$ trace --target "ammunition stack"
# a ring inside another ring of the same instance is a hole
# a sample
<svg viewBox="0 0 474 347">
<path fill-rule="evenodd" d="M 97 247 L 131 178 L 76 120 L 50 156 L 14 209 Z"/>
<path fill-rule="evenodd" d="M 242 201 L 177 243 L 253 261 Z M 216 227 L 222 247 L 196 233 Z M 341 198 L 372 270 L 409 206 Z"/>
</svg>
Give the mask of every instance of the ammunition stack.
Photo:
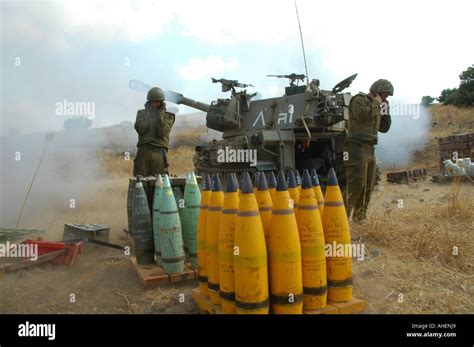
<svg viewBox="0 0 474 347">
<path fill-rule="evenodd" d="M 144 286 L 166 282 L 196 278 L 198 267 L 198 217 L 201 198 L 201 194 L 196 176 L 191 173 L 186 176 L 184 188 L 180 179 L 171 179 L 166 175 L 158 175 L 154 177 L 138 177 L 130 178 L 127 201 L 129 232 L 133 239 L 135 251 L 135 256 L 131 258 L 132 265 L 140 280 Z"/>
<path fill-rule="evenodd" d="M 209 313 L 246 314 L 290 314 L 351 313 L 363 311 L 366 303 L 352 297 L 352 257 L 348 254 L 326 256 L 326 244 L 336 244 L 345 249 L 351 246 L 349 226 L 344 205 L 335 172 L 331 168 L 324 197 L 316 171 L 304 171 L 302 177 L 297 173 L 290 171 L 287 177 L 281 170 L 276 180 L 273 171 L 267 175 L 258 171 L 252 179 L 246 171 L 238 181 L 236 174 L 227 174 L 224 178 L 225 184 L 221 186 L 221 177 L 217 174 L 212 177 L 205 175 L 198 222 L 198 256 L 199 288 L 193 291 L 193 298 L 201 311 Z"/>
</svg>

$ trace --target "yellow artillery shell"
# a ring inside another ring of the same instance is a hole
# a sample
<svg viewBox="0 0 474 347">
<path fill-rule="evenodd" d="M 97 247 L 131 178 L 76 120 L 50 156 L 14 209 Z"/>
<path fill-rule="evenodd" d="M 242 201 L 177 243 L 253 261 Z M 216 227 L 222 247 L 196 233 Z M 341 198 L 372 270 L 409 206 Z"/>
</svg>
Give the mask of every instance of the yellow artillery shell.
<svg viewBox="0 0 474 347">
<path fill-rule="evenodd" d="M 292 206 L 290 204 L 290 197 L 283 172 L 280 172 L 278 176 L 275 198 L 273 205 L 272 217 L 269 241 L 269 267 L 270 273 L 271 305 L 274 313 L 279 314 L 301 314 L 303 306 L 302 266 L 301 249 L 296 220 Z"/>
<path fill-rule="evenodd" d="M 323 226 L 326 244 L 330 246 L 336 245 L 336 249 L 342 248 L 344 250 L 351 249 L 351 237 L 345 208 L 342 196 L 334 169 L 330 168 L 325 198 L 325 208 L 323 216 Z M 352 260 L 351 255 L 344 251 L 340 256 L 332 246 L 333 251 L 331 255 L 326 257 L 327 271 L 328 295 L 328 300 L 338 302 L 348 301 L 352 299 Z"/>
<path fill-rule="evenodd" d="M 268 314 L 269 310 L 269 302 L 268 279 L 267 256 L 264 233 L 262 223 L 259 214 L 257 202 L 253 193 L 252 183 L 247 172 L 245 172 L 241 192 L 239 204 L 239 210 L 237 218 L 234 242 L 234 268 L 235 290 L 235 301 L 237 314 Z"/>
<path fill-rule="evenodd" d="M 302 255 L 303 291 L 304 295 L 303 304 L 304 311 L 317 310 L 326 307 L 327 297 L 326 260 L 325 251 L 325 242 L 323 228 L 317 202 L 314 193 L 310 176 L 308 171 L 304 170 L 302 183 L 302 187 L 298 207 L 295 211 L 300 239 Z"/>
<path fill-rule="evenodd" d="M 312 169 L 311 174 L 312 184 L 316 199 L 318 202 L 319 211 L 321 216 L 321 218 L 323 218 L 324 206 L 324 196 L 322 192 L 317 172 L 315 169 Z"/>
<path fill-rule="evenodd" d="M 219 273 L 218 250 L 218 239 L 220 219 L 223 205 L 224 196 L 219 176 L 215 175 L 212 189 L 207 217 L 206 234 L 206 257 L 208 280 L 208 288 L 211 301 L 214 304 L 220 304 L 219 289 Z"/>
<path fill-rule="evenodd" d="M 198 220 L 198 226 L 197 230 L 198 236 L 198 278 L 200 290 L 201 294 L 207 297 L 209 296 L 207 281 L 208 282 L 207 272 L 206 249 L 206 234 L 207 220 L 208 206 L 210 198 L 211 190 L 211 183 L 209 175 L 205 175 L 204 180 L 203 192 L 202 193 L 199 213 Z"/>
<path fill-rule="evenodd" d="M 233 173 L 228 178 L 224 195 L 223 208 L 220 220 L 218 243 L 219 281 L 220 290 L 219 293 L 223 312 L 232 314 L 236 312 L 235 303 L 234 267 L 234 261 L 233 257 L 234 249 L 234 238 L 239 202 L 239 194 L 237 190 L 237 179 Z"/>
<path fill-rule="evenodd" d="M 259 210 L 264 232 L 267 249 L 267 253 L 268 251 L 269 233 L 271 224 L 272 210 L 273 203 L 271 197 L 264 174 L 265 173 L 261 173 L 258 182 L 258 187 L 256 194 L 255 194 Z"/>
</svg>

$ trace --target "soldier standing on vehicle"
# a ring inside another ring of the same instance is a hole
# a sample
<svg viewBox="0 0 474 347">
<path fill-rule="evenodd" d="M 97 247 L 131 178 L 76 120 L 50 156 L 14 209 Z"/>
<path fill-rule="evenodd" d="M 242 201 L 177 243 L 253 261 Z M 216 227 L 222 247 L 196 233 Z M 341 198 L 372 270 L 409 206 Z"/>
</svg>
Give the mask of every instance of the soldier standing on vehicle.
<svg viewBox="0 0 474 347">
<path fill-rule="evenodd" d="M 168 162 L 167 164 L 167 152 L 169 148 L 169 135 L 172 127 L 175 121 L 175 114 L 166 111 L 165 99 L 163 91 L 157 87 L 152 87 L 147 94 L 147 101 L 144 109 L 138 111 L 135 124 L 135 128 L 139 137 L 137 145 L 138 149 L 134 163 L 134 168 L 133 172 L 134 176 L 138 175 L 145 176 L 167 173 Z"/>
<path fill-rule="evenodd" d="M 390 129 L 391 123 L 391 117 L 389 114 L 388 96 L 393 96 L 394 90 L 393 85 L 388 80 L 380 79 L 373 83 L 368 94 L 360 93 L 353 97 L 350 102 L 349 109 L 349 117 L 348 132 L 346 140 L 344 144 L 344 151 L 348 156 L 348 160 L 344 161 L 347 182 L 345 198 L 346 202 L 346 206 L 348 217 L 353 210 L 353 221 L 360 222 L 366 218 L 367 209 L 375 182 L 376 168 L 376 161 L 374 151 L 374 147 L 378 141 L 378 132 L 386 133 Z"/>
</svg>

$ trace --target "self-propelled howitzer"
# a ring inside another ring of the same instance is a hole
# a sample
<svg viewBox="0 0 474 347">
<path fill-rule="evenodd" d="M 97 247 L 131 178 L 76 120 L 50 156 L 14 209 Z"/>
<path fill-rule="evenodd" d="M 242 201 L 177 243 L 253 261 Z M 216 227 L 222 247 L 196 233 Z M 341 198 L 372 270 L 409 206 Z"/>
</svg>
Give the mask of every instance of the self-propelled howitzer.
<svg viewBox="0 0 474 347">
<path fill-rule="evenodd" d="M 196 145 L 194 163 L 196 172 L 200 174 L 252 171 L 261 171 L 297 169 L 299 170 L 316 168 L 319 174 L 323 177 L 327 175 L 330 167 L 334 167 L 342 184 L 344 184 L 343 151 L 343 143 L 345 139 L 348 117 L 348 108 L 351 94 L 341 92 L 350 85 L 357 75 L 353 75 L 340 82 L 331 90 L 319 89 L 319 80 L 313 80 L 307 85 L 295 85 L 292 77 L 300 77 L 296 74 L 274 76 L 290 79 L 290 85 L 286 87 L 284 96 L 256 100 L 252 100 L 256 94 L 248 94 L 246 90 L 238 91 L 232 90 L 230 98 L 214 100 L 210 105 L 190 99 L 176 92 L 166 92 L 166 99 L 177 104 L 183 104 L 206 112 L 206 127 L 221 132 L 223 139 Z M 228 80 L 222 80 L 229 82 L 239 82 Z"/>
</svg>

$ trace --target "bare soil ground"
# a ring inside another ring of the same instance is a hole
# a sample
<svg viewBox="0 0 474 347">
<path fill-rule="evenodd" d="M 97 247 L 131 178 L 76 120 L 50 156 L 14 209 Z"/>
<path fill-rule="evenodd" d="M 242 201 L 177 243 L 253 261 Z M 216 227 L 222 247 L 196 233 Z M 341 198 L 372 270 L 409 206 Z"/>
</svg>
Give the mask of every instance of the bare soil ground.
<svg viewBox="0 0 474 347">
<path fill-rule="evenodd" d="M 390 184 L 383 181 L 374 193 L 367 221 L 360 225 L 351 225 L 353 241 L 365 245 L 364 261 L 353 260 L 353 268 L 355 296 L 367 300 L 367 313 L 474 313 L 474 198 L 474 184 L 468 183 L 438 185 L 428 179 L 408 184 Z M 191 289 L 197 287 L 196 281 L 169 284 L 147 290 L 143 289 L 131 267 L 128 258 L 117 250 L 101 248 L 86 250 L 73 267 L 44 265 L 10 274 L 0 274 L 0 313 L 198 313 L 190 297 Z M 132 162 L 124 160 L 121 153 L 98 152 L 104 174 L 99 178 L 91 181 L 81 189 L 77 208 L 69 209 L 47 201 L 28 215 L 22 227 L 34 227 L 47 221 L 47 240 L 61 240 L 64 222 L 102 223 L 111 227 L 110 241 L 128 246 L 132 242 L 121 230 L 126 227 L 126 201 L 127 179 L 132 169 Z M 193 129 L 189 135 L 189 142 L 178 141 L 170 153 L 170 172 L 182 174 L 192 169 L 193 146 L 202 129 Z M 437 163 L 435 137 L 444 136 L 445 128 L 440 122 L 446 114 L 443 106 L 435 106 L 439 116 L 433 119 L 443 131 L 431 133 L 423 157 L 426 164 Z M 454 125 L 469 116 L 456 109 L 446 109 L 455 116 Z M 456 125 L 446 135 L 471 128 L 471 122 L 465 126 Z M 180 294 L 184 294 L 184 303 L 180 302 Z M 71 302 L 71 293 L 75 295 L 75 302 Z"/>
</svg>

